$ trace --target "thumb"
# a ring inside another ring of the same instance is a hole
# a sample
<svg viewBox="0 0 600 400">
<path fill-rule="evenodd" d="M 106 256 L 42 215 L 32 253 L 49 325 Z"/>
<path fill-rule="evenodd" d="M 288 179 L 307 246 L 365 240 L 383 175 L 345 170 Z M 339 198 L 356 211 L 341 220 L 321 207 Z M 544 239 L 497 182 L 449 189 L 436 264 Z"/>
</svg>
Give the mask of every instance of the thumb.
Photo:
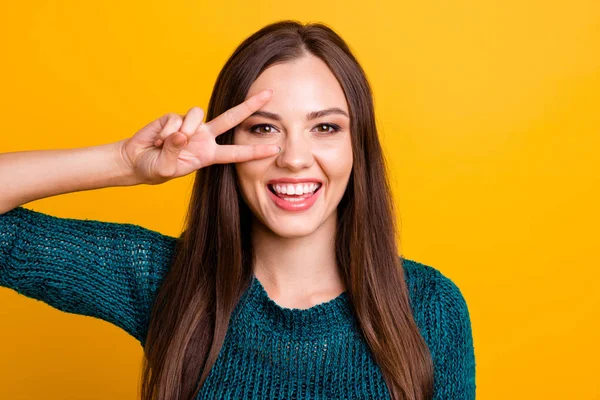
<svg viewBox="0 0 600 400">
<path fill-rule="evenodd" d="M 176 173 L 177 167 L 177 160 L 181 151 L 187 143 L 187 136 L 180 132 L 174 132 L 166 138 L 157 163 L 157 168 L 158 174 L 162 177 L 171 177 Z"/>
</svg>

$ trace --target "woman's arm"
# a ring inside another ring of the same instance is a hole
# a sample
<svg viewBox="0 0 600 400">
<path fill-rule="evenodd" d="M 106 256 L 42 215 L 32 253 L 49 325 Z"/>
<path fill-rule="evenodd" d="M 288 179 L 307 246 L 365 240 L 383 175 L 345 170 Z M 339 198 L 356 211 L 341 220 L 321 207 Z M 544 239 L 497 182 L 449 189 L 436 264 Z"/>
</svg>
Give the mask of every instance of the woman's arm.
<svg viewBox="0 0 600 400">
<path fill-rule="evenodd" d="M 17 207 L 0 216 L 0 287 L 11 289 L 27 297 L 41 301 L 61 311 L 98 318 L 111 323 L 121 328 L 144 344 L 152 303 L 156 292 L 170 265 L 178 238 L 173 237 L 133 224 L 62 218 L 21 207 Z"/>
<path fill-rule="evenodd" d="M 472 330 L 469 310 L 462 292 L 453 281 L 431 266 L 403 258 L 402 262 L 406 280 L 409 289 L 411 304 L 416 322 L 430 350 L 434 368 L 434 391 L 433 400 L 459 399 L 464 400 L 474 400 L 476 393 L 476 368 Z"/>
<path fill-rule="evenodd" d="M 123 140 L 118 142 L 88 147 L 71 149 L 24 151 L 0 154 L 0 215 L 20 205 L 39 199 L 65 193 L 95 189 L 113 186 L 123 186 L 136 185 L 142 183 L 125 161 L 121 152 Z"/>
<path fill-rule="evenodd" d="M 437 324 L 435 353 L 434 360 L 434 369 L 436 370 L 434 400 L 452 399 L 474 400 L 476 395 L 476 367 L 472 329 L 469 310 L 465 299 L 457 284 L 439 272 L 435 286 L 432 304 Z"/>
<path fill-rule="evenodd" d="M 145 184 L 158 184 L 186 175 L 211 164 L 240 162 L 272 156 L 280 150 L 276 145 L 217 145 L 215 138 L 239 124 L 268 100 L 271 92 L 263 91 L 205 124 L 202 110 L 195 106 L 183 117 L 174 113 L 167 114 L 141 128 L 133 137 L 115 143 L 78 149 L 31 151 L 0 154 L 0 285 L 14 290 L 21 294 L 44 302 L 62 311 L 96 317 L 117 325 L 138 339 L 143 345 L 154 295 L 171 263 L 178 239 L 136 225 L 57 217 L 20 207 L 23 203 L 58 194 L 114 186 Z"/>
<path fill-rule="evenodd" d="M 266 144 L 250 145 L 216 145 L 217 136 L 232 129 L 265 104 L 272 94 L 267 89 L 251 97 L 207 123 L 203 123 L 204 111 L 198 107 L 192 107 L 184 117 L 175 113 L 168 113 L 146 125 L 130 138 L 114 143 L 75 149 L 24 151 L 0 154 L 0 215 L 20 205 L 39 199 L 59 194 L 115 186 L 125 186 L 141 184 L 160 184 L 174 178 L 184 176 L 211 164 L 241 162 L 273 156 L 281 150 L 278 146 Z"/>
</svg>

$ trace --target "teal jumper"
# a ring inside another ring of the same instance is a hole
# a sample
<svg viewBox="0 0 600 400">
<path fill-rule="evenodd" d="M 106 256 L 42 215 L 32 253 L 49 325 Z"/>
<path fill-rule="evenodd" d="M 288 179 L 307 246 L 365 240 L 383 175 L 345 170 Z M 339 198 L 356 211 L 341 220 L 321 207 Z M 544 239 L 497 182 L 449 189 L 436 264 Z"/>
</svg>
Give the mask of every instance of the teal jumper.
<svg viewBox="0 0 600 400">
<path fill-rule="evenodd" d="M 173 257 L 176 238 L 132 224 L 61 218 L 20 207 L 0 215 L 0 285 L 65 312 L 98 318 L 120 327 L 138 340 L 144 346 L 153 299 Z M 261 282 L 254 276 L 233 312 L 222 349 L 197 399 L 390 399 L 383 377 L 359 329 L 346 291 L 335 298 L 306 309 L 284 308 L 270 299 Z M 469 311 L 461 291 L 451 280 L 432 267 L 407 259 L 402 259 L 413 314 L 420 331 L 430 350 L 434 366 L 434 400 L 475 400 L 475 358 Z"/>
</svg>

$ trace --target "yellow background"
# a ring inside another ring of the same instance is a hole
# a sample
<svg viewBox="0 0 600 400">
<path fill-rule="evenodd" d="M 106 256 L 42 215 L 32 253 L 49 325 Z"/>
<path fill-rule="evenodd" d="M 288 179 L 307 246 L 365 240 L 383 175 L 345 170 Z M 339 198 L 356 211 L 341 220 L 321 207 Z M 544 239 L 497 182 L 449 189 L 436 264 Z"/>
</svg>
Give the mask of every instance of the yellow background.
<svg viewBox="0 0 600 400">
<path fill-rule="evenodd" d="M 600 276 L 598 259 L 600 114 L 600 4 L 597 0 L 545 1 L 507 1 L 475 0 L 401 2 L 317 1 L 290 2 L 272 1 L 41 1 L 5 3 L 0 31 L 3 49 L 0 70 L 1 152 L 100 145 L 129 137 L 150 121 L 170 111 L 184 113 L 195 104 L 205 109 L 218 72 L 234 48 L 247 36 L 272 21 L 288 18 L 329 24 L 350 44 L 366 71 L 374 89 L 377 118 L 393 178 L 402 231 L 402 256 L 436 267 L 460 287 L 470 309 L 476 354 L 478 399 L 600 399 Z M 0 399 L 137 399 L 142 347 L 122 330 L 101 320 L 63 313 L 7 289 L 0 289 Z M 32 202 L 25 206 L 57 216 L 133 223 L 174 236 L 180 233 L 193 175 L 158 186 L 140 186 L 73 193 Z"/>
</svg>

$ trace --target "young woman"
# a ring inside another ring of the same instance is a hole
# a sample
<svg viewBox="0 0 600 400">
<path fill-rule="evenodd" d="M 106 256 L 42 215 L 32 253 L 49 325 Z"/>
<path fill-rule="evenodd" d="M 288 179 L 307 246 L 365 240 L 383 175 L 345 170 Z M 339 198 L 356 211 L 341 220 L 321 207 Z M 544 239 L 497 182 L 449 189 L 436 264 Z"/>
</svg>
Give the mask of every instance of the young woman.
<svg viewBox="0 0 600 400">
<path fill-rule="evenodd" d="M 196 106 L 184 116 L 170 113 L 144 127 L 132 137 L 113 144 L 81 149 L 7 153 L 0 155 L 0 213 L 0 284 L 64 311 L 100 318 L 121 327 L 139 340 L 145 350 L 141 399 L 427 399 L 473 399 L 475 395 L 475 359 L 468 308 L 458 287 L 436 269 L 398 256 L 393 205 L 375 122 L 371 90 L 362 69 L 344 41 L 326 25 L 282 21 L 264 27 L 241 43 L 219 73 L 206 114 Z M 21 207 L 25 202 L 62 193 L 112 186 L 161 183 L 195 172 L 193 192 L 183 233 L 177 239 L 135 225 L 54 217 Z"/>
</svg>

